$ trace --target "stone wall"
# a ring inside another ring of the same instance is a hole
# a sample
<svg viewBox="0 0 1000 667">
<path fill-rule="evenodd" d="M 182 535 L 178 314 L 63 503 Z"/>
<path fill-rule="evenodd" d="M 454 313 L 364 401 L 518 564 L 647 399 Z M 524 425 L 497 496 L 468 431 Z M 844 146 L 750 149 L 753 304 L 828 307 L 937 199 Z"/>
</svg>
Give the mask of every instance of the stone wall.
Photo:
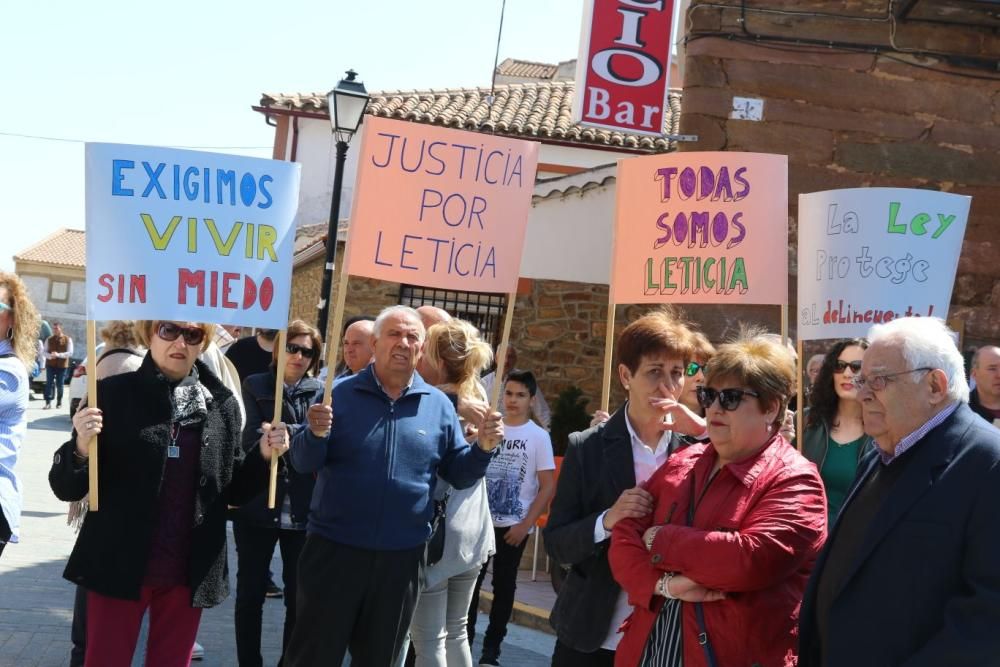
<svg viewBox="0 0 1000 667">
<path fill-rule="evenodd" d="M 945 52 L 967 63 L 996 62 L 1000 53 L 1000 37 L 992 28 L 888 20 L 885 0 L 853 0 L 841 4 L 815 0 L 776 0 L 746 6 L 745 20 L 736 0 L 693 1 L 689 16 L 690 26 L 680 132 L 700 135 L 699 142 L 680 144 L 681 150 L 722 150 L 784 153 L 789 155 L 789 180 L 791 303 L 796 302 L 794 289 L 797 200 L 799 193 L 838 188 L 876 186 L 928 188 L 974 196 L 952 301 L 951 316 L 965 320 L 967 346 L 1000 339 L 1000 247 L 995 240 L 1000 211 L 1000 78 L 981 68 L 952 66 Z M 728 119 L 734 95 L 764 99 L 763 123 Z M 813 46 L 801 47 L 801 40 L 817 40 Z M 962 12 L 944 7 L 954 17 Z M 765 7 L 782 13 L 760 11 Z"/>
</svg>

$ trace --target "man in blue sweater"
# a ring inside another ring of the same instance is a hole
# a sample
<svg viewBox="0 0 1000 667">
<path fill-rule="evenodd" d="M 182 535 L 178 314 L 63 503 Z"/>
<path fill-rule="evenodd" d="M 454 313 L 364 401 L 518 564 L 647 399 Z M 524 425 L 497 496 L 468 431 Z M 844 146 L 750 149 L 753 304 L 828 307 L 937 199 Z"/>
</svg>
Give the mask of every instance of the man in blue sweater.
<svg viewBox="0 0 1000 667">
<path fill-rule="evenodd" d="M 418 313 L 409 307 L 395 306 L 385 309 L 375 321 L 373 338 L 374 360 L 366 369 L 338 383 L 332 391 L 332 407 L 315 405 L 307 412 L 308 427 L 295 436 L 289 454 L 297 471 L 318 473 L 307 528 L 307 539 L 299 561 L 299 591 L 296 626 L 284 658 L 287 666 L 340 665 L 349 650 L 353 667 L 384 667 L 393 664 L 411 620 L 418 588 L 418 574 L 433 514 L 433 490 L 437 474 L 457 488 L 467 488 L 482 478 L 504 431 L 499 413 L 492 413 L 481 425 L 479 443 L 468 446 L 451 401 L 416 372 L 425 332 Z"/>
</svg>

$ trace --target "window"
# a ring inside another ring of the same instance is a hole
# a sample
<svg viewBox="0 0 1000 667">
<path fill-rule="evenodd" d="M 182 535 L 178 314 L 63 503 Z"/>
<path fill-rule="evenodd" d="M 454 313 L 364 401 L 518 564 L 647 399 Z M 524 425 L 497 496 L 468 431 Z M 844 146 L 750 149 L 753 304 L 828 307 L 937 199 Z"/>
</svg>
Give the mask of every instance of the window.
<svg viewBox="0 0 1000 667">
<path fill-rule="evenodd" d="M 48 295 L 48 302 L 53 303 L 68 303 L 69 297 L 70 283 L 62 280 L 50 279 Z"/>
<path fill-rule="evenodd" d="M 425 305 L 429 305 L 441 308 L 454 316 L 468 321 L 478 328 L 486 342 L 495 347 L 499 343 L 506 306 L 507 296 L 503 294 L 479 293 L 435 289 L 403 284 L 400 288 L 399 303 L 415 308 Z"/>
</svg>

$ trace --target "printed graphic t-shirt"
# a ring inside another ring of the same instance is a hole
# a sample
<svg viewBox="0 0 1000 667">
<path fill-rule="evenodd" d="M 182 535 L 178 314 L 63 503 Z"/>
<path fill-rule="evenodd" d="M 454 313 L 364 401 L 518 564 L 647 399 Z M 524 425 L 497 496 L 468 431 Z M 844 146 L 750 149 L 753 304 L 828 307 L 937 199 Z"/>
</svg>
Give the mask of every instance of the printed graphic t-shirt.
<svg viewBox="0 0 1000 667">
<path fill-rule="evenodd" d="M 504 439 L 490 463 L 485 476 L 490 510 L 495 527 L 509 527 L 521 522 L 526 516 L 539 490 L 537 471 L 555 470 L 552 446 L 549 434 L 530 419 L 525 425 L 517 426 L 505 425 Z"/>
</svg>

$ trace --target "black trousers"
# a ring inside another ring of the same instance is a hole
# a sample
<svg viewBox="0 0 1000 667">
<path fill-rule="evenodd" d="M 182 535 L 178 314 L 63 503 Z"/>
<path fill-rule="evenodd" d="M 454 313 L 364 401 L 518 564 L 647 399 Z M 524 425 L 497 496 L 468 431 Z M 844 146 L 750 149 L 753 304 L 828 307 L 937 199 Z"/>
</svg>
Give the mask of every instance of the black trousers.
<svg viewBox="0 0 1000 667">
<path fill-rule="evenodd" d="M 352 547 L 332 542 L 316 534 L 309 534 L 299 560 L 297 620 L 285 657 L 285 667 L 314 667 L 324 665 L 341 665 L 347 652 L 351 652 L 351 667 L 387 667 L 394 664 L 409 626 L 417 598 L 419 573 L 425 545 L 400 551 L 377 551 Z"/>
<path fill-rule="evenodd" d="M 85 659 L 87 640 L 87 590 L 81 586 L 76 586 L 71 629 L 71 640 L 72 644 L 69 667 L 83 667 Z"/>
<path fill-rule="evenodd" d="M 614 667 L 615 652 L 607 649 L 600 649 L 591 653 L 580 652 L 564 644 L 557 639 L 555 646 L 551 664 L 552 667 Z"/>
<path fill-rule="evenodd" d="M 239 667 L 262 667 L 263 663 L 260 648 L 262 629 L 262 615 L 267 586 L 270 579 L 270 564 L 275 545 L 279 545 L 283 564 L 282 571 L 284 587 L 285 618 L 282 643 L 283 651 L 287 649 L 296 621 L 296 583 L 298 560 L 306 538 L 305 531 L 274 528 L 258 526 L 246 521 L 234 520 L 233 527 L 237 556 L 235 615 L 235 626 L 237 657 Z M 283 656 L 278 663 L 279 667 L 283 665 Z"/>
<path fill-rule="evenodd" d="M 517 546 L 508 545 L 504 539 L 509 527 L 495 528 L 496 553 L 492 556 L 493 570 L 492 582 L 493 590 L 493 601 L 489 617 L 489 623 L 483 639 L 483 653 L 499 656 L 501 644 L 505 636 L 514 605 L 518 569 L 523 552 L 528 541 L 528 536 Z M 488 561 L 482 568 L 476 584 L 471 602 L 467 629 L 470 646 L 473 642 L 478 613 L 480 589 L 487 573 Z"/>
</svg>

